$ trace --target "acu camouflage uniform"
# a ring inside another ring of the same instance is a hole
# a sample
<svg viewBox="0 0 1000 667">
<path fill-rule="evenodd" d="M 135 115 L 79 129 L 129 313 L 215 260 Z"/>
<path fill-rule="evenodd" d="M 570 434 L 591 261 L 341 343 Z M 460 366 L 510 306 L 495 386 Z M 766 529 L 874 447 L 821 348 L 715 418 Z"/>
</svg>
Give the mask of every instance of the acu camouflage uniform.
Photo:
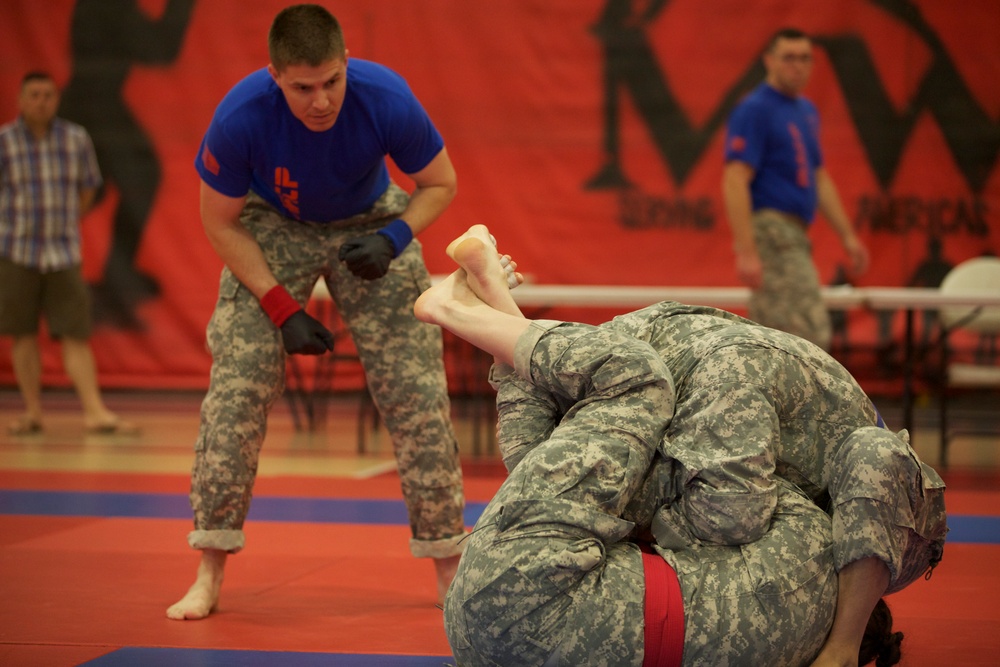
<svg viewBox="0 0 1000 667">
<path fill-rule="evenodd" d="M 804 225 L 786 214 L 770 209 L 762 209 L 755 212 L 752 221 L 755 244 L 763 267 L 762 285 L 751 292 L 748 308 L 750 319 L 762 325 L 785 331 L 806 339 L 825 349 L 829 349 L 832 337 L 832 324 L 821 294 L 819 276 L 811 254 L 811 245 Z"/>
<path fill-rule="evenodd" d="M 660 477 L 673 476 L 669 483 L 660 481 L 658 489 L 675 489 L 676 497 L 664 496 L 654 517 L 637 517 L 639 523 L 650 523 L 653 536 L 661 547 L 678 550 L 697 544 L 743 544 L 759 539 L 766 531 L 778 497 L 777 477 L 791 481 L 833 517 L 835 568 L 872 555 L 886 563 L 891 573 L 890 593 L 903 588 L 940 560 L 947 531 L 943 482 L 934 470 L 922 463 L 909 446 L 905 431 L 897 435 L 877 425 L 882 421 L 868 397 L 840 364 L 810 342 L 716 309 L 665 302 L 617 318 L 603 326 L 647 342 L 659 352 L 675 380 L 677 396 L 676 412 L 666 433 L 662 453 L 677 464 L 657 473 Z"/>
<path fill-rule="evenodd" d="M 372 282 L 353 276 L 337 256 L 344 240 L 376 231 L 403 212 L 409 196 L 399 187 L 392 184 L 368 212 L 333 223 L 318 224 L 286 218 L 251 192 L 240 219 L 260 245 L 276 278 L 301 305 L 306 303 L 318 278 L 324 277 L 337 308 L 354 339 L 372 396 L 392 439 L 412 530 L 411 551 L 415 556 L 441 558 L 461 553 L 464 500 L 457 442 L 451 425 L 440 328 L 417 321 L 411 309 L 415 300 L 431 283 L 416 239 L 391 264 L 387 275 Z M 187 539 L 192 547 L 239 551 L 244 545 L 243 523 L 247 515 L 269 411 L 283 391 L 286 358 L 279 329 L 274 326 L 253 295 L 225 268 L 221 277 L 218 302 L 208 327 L 208 345 L 213 357 L 210 386 L 203 405 L 192 480 L 191 500 L 196 526 Z"/>
<path fill-rule="evenodd" d="M 545 665 L 573 667 L 642 665 L 645 585 L 641 551 L 627 539 L 636 525 L 622 517 L 642 485 L 651 481 L 650 466 L 672 412 L 674 393 L 671 378 L 654 350 L 630 337 L 585 325 L 535 322 L 517 343 L 514 369 L 497 365 L 491 378 L 498 390 L 499 441 L 510 475 L 482 515 L 468 542 L 445 605 L 445 628 L 458 664 L 501 667 Z M 806 665 L 818 651 L 832 623 L 836 599 L 829 517 L 791 485 L 783 482 L 772 530 L 756 543 L 740 547 L 696 546 L 676 554 L 657 548 L 679 575 L 685 615 L 684 665 L 723 667 L 753 664 Z"/>
</svg>

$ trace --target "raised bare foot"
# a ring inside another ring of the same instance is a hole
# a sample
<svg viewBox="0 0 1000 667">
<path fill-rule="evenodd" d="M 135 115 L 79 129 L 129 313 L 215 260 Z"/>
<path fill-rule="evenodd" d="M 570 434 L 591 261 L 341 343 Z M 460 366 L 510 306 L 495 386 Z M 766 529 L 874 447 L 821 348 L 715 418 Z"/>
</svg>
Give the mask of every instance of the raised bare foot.
<svg viewBox="0 0 1000 667">
<path fill-rule="evenodd" d="M 486 227 L 482 225 L 474 225 L 464 234 L 449 245 L 447 252 L 466 272 L 469 286 L 480 299 L 491 307 L 506 313 L 520 316 L 521 313 L 510 294 L 507 274 Z"/>
<path fill-rule="evenodd" d="M 414 313 L 419 320 L 432 324 L 441 325 L 447 311 L 457 305 L 471 306 L 484 304 L 473 292 L 468 283 L 466 272 L 462 269 L 458 269 L 447 277 L 424 292 L 418 297 L 414 305 Z"/>
<path fill-rule="evenodd" d="M 468 239 L 476 239 L 481 242 L 484 246 L 496 249 L 496 240 L 489 232 L 487 226 L 480 224 L 474 224 L 465 232 L 451 242 L 446 248 L 446 254 L 457 262 L 455 253 L 458 246 Z"/>
<path fill-rule="evenodd" d="M 505 273 L 505 280 L 509 289 L 514 289 L 525 281 L 523 274 L 517 271 L 517 263 L 512 259 L 510 255 L 505 254 L 500 256 L 500 263 Z"/>
<path fill-rule="evenodd" d="M 197 575 L 196 580 L 182 599 L 168 608 L 166 614 L 168 618 L 175 620 L 198 620 L 206 618 L 216 609 L 222 584 L 226 557 L 226 552 L 218 550 L 207 549 L 203 552 Z"/>
<path fill-rule="evenodd" d="M 476 241 L 477 253 L 484 253 L 483 260 L 487 262 L 486 268 L 493 268 L 492 257 L 485 257 L 490 252 L 495 253 L 503 273 L 502 277 L 509 289 L 514 289 L 524 281 L 523 275 L 516 271 L 517 265 L 508 254 L 501 254 L 496 250 L 497 242 L 486 226 L 481 224 L 474 224 L 468 230 L 449 244 L 446 249 L 446 254 L 466 269 L 471 272 L 470 267 L 465 265 L 460 257 L 459 247 L 465 245 L 466 241 L 472 239 Z M 469 252 L 467 247 L 465 253 Z M 482 247 L 478 247 L 480 243 Z"/>
</svg>

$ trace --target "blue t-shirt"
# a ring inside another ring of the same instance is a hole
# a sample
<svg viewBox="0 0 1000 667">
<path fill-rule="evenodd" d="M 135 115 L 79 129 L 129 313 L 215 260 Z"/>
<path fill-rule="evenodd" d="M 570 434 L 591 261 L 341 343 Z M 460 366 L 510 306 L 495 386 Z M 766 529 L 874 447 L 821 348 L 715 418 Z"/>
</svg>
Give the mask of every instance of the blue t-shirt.
<svg viewBox="0 0 1000 667">
<path fill-rule="evenodd" d="M 194 166 L 205 183 L 221 194 L 240 198 L 252 190 L 279 210 L 296 219 L 324 222 L 346 218 L 368 210 L 390 184 L 385 158 L 388 154 L 405 174 L 422 170 L 443 148 L 443 139 L 402 77 L 382 65 L 354 58 L 348 61 L 346 94 L 337 120 L 329 130 L 314 133 L 292 114 L 280 89 L 265 68 L 251 74 L 235 85 L 219 104 L 200 147 Z"/>
<path fill-rule="evenodd" d="M 780 93 L 766 83 L 762 83 L 745 98 L 733 111 L 729 119 L 725 152 L 725 161 L 737 160 L 748 164 L 756 172 L 750 186 L 753 210 L 772 208 L 795 215 L 807 222 L 812 222 L 817 204 L 815 170 L 822 165 L 822 155 L 818 139 L 819 131 L 818 113 L 813 103 L 802 97 L 792 98 Z"/>
</svg>

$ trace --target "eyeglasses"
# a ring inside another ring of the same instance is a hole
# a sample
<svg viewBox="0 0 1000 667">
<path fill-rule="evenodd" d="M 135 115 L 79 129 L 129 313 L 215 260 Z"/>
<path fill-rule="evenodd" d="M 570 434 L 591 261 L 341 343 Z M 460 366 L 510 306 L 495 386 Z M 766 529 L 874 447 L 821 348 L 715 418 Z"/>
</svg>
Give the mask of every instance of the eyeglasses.
<svg viewBox="0 0 1000 667">
<path fill-rule="evenodd" d="M 813 58 L 811 54 L 799 54 L 785 53 L 777 58 L 782 62 L 788 64 L 794 63 L 811 64 Z"/>
</svg>

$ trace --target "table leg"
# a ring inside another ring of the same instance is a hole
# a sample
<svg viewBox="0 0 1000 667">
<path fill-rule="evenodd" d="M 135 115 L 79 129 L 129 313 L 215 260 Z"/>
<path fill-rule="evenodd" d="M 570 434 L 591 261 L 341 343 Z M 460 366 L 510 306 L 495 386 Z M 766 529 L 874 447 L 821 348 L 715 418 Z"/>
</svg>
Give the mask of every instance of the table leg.
<svg viewBox="0 0 1000 667">
<path fill-rule="evenodd" d="M 912 386 L 913 378 L 913 328 L 914 312 L 913 308 L 906 308 L 905 313 L 904 354 L 903 377 L 904 384 L 903 389 L 904 427 L 909 432 L 911 447 L 914 440 L 913 419 L 913 390 Z"/>
</svg>

